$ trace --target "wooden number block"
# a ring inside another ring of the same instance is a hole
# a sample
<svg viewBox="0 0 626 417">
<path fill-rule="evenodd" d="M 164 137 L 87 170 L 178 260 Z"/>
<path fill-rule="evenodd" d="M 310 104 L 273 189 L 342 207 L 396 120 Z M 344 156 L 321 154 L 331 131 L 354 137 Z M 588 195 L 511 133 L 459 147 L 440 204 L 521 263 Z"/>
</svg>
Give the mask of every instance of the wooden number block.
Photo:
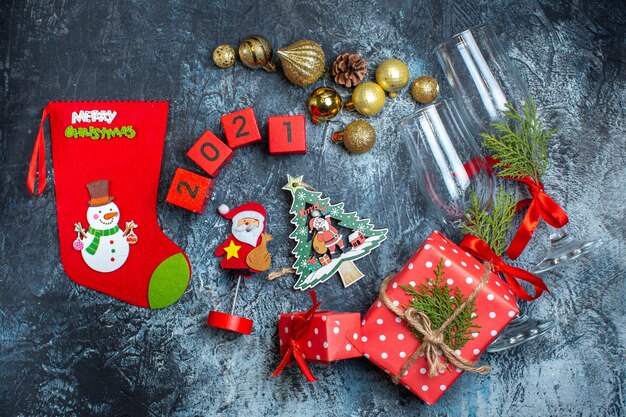
<svg viewBox="0 0 626 417">
<path fill-rule="evenodd" d="M 198 164 L 204 171 L 214 178 L 218 175 L 222 168 L 231 160 L 234 155 L 233 151 L 223 142 L 210 131 L 206 131 L 187 153 L 188 157 Z"/>
<path fill-rule="evenodd" d="M 305 119 L 303 115 L 294 115 L 292 116 L 272 116 L 268 118 L 269 153 L 273 155 L 288 154 L 302 154 L 306 153 L 306 138 Z"/>
<path fill-rule="evenodd" d="M 208 178 L 181 168 L 177 168 L 166 199 L 167 202 L 197 213 L 203 213 L 214 188 L 214 184 L 212 180 Z"/>
<path fill-rule="evenodd" d="M 229 147 L 233 149 L 243 146 L 249 145 L 258 142 L 262 140 L 259 130 L 254 112 L 252 108 L 248 108 L 221 116 L 221 120 L 227 141 Z"/>
</svg>

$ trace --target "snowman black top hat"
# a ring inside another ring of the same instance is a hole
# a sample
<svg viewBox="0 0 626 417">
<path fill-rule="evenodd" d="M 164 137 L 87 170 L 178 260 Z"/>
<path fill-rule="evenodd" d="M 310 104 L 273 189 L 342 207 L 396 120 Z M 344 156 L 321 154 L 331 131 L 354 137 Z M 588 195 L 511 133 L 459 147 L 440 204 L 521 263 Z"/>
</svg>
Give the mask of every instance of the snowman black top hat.
<svg viewBox="0 0 626 417">
<path fill-rule="evenodd" d="M 108 195 L 109 193 L 109 180 L 98 180 L 87 184 L 86 186 L 88 189 L 91 199 L 86 203 L 92 207 L 102 206 L 111 202 L 114 198 Z"/>
</svg>

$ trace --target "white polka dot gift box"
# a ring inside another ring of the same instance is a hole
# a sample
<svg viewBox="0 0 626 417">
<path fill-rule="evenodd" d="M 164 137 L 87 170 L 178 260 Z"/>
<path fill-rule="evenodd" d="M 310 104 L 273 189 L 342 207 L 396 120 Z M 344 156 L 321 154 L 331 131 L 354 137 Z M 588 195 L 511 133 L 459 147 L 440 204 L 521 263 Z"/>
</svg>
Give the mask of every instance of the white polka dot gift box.
<svg viewBox="0 0 626 417">
<path fill-rule="evenodd" d="M 380 295 L 365 315 L 361 327 L 360 350 L 364 356 L 391 376 L 394 381 L 400 383 L 428 404 L 434 404 L 465 370 L 483 373 L 488 372 L 488 367 L 475 367 L 475 361 L 500 332 L 518 313 L 515 298 L 506 283 L 485 267 L 482 263 L 438 232 L 433 232 L 397 274 L 383 282 Z"/>
<path fill-rule="evenodd" d="M 316 380 L 312 374 L 306 362 L 327 362 L 363 356 L 360 352 L 361 348 L 361 313 L 318 311 L 320 305 L 317 301 L 315 291 L 310 291 L 313 305 L 308 311 L 292 313 L 280 314 L 278 318 L 280 349 L 282 360 L 273 375 L 278 376 L 285 367 L 295 360 L 305 377 L 312 383 Z"/>
</svg>

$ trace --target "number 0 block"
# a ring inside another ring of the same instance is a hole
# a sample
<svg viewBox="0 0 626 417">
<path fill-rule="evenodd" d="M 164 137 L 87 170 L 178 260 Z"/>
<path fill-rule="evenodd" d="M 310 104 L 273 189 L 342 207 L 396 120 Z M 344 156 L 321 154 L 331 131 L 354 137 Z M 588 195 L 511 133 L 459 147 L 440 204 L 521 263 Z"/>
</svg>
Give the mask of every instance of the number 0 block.
<svg viewBox="0 0 626 417">
<path fill-rule="evenodd" d="M 187 153 L 188 156 L 213 178 L 217 177 L 223 166 L 227 164 L 232 159 L 234 155 L 233 151 L 223 142 L 210 131 L 206 131 Z"/>
<path fill-rule="evenodd" d="M 227 141 L 229 147 L 233 149 L 243 146 L 249 145 L 258 142 L 262 140 L 259 130 L 254 112 L 252 108 L 248 108 L 221 116 L 221 120 Z"/>
<path fill-rule="evenodd" d="M 306 136 L 305 119 L 303 115 L 293 115 L 291 116 L 272 116 L 268 118 L 269 153 L 273 155 L 288 154 L 302 154 L 306 153 Z"/>
<path fill-rule="evenodd" d="M 167 202 L 197 213 L 203 213 L 214 188 L 214 184 L 212 180 L 203 176 L 194 173 L 181 168 L 177 168 L 166 199 Z"/>
</svg>

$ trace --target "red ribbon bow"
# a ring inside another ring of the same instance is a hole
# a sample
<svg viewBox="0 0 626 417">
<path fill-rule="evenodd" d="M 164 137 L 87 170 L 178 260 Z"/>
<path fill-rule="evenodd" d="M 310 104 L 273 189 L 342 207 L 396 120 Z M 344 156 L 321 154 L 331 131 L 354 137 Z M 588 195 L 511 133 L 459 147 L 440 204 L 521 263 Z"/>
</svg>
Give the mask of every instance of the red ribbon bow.
<svg viewBox="0 0 626 417">
<path fill-rule="evenodd" d="M 278 376 L 287 365 L 291 364 L 294 359 L 309 382 L 315 382 L 316 380 L 301 352 L 299 339 L 303 336 L 312 322 L 314 316 L 321 304 L 317 301 L 315 291 L 311 290 L 310 293 L 313 305 L 309 310 L 303 313 L 296 314 L 294 318 L 294 324 L 292 328 L 292 337 L 288 339 L 287 344 L 288 347 L 282 358 L 281 362 L 271 376 Z M 314 362 L 320 362 L 322 361 L 311 360 Z"/>
<path fill-rule="evenodd" d="M 519 298 L 528 301 L 532 301 L 542 295 L 543 291 L 550 292 L 542 279 L 523 269 L 506 264 L 485 241 L 478 237 L 470 234 L 466 234 L 460 244 L 461 247 L 477 258 L 492 263 L 494 272 L 503 274 L 513 293 Z M 526 281 L 532 284 L 535 289 L 535 294 L 533 297 L 519 284 L 518 279 Z"/>
<path fill-rule="evenodd" d="M 551 226 L 559 229 L 568 223 L 568 217 L 564 210 L 549 196 L 544 191 L 544 185 L 540 182 L 536 182 L 530 175 L 522 178 L 510 178 L 524 183 L 527 186 L 532 198 L 520 201 L 517 206 L 517 211 L 527 206 L 528 208 L 520 226 L 506 251 L 508 257 L 512 259 L 519 257 L 529 242 L 541 219 Z"/>
<path fill-rule="evenodd" d="M 49 112 L 47 107 L 45 107 L 42 114 L 42 119 L 39 128 L 29 167 L 27 179 L 27 187 L 29 191 L 34 197 L 42 194 L 46 186 L 47 179 L 46 174 L 46 163 L 45 148 L 44 131 L 43 126 L 45 121 L 48 116 Z M 35 183 L 37 167 L 38 169 L 38 184 L 37 193 L 35 193 Z"/>
<path fill-rule="evenodd" d="M 535 181 L 531 176 L 521 178 L 504 177 L 507 179 L 514 180 L 524 183 L 527 187 L 532 197 L 519 202 L 516 209 L 518 211 L 528 206 L 528 209 L 523 220 L 506 252 L 509 259 L 515 259 L 519 257 L 529 242 L 542 218 L 551 226 L 559 229 L 568 223 L 568 217 L 564 210 L 550 197 L 545 193 L 543 183 Z M 489 176 L 493 173 L 493 167 L 499 160 L 488 156 L 484 158 L 477 157 L 465 163 L 464 167 L 470 179 L 484 168 Z"/>
</svg>

